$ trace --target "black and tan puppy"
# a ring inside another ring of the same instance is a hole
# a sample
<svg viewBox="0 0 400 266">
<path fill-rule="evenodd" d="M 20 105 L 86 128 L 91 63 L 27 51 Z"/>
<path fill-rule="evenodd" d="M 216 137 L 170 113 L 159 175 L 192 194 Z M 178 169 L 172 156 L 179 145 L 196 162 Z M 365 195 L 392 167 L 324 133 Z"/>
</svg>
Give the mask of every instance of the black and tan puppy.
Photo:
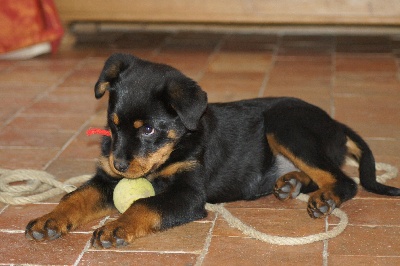
<svg viewBox="0 0 400 266">
<path fill-rule="evenodd" d="M 346 126 L 332 119 L 319 108 L 294 98 L 266 98 L 227 103 L 208 104 L 206 94 L 195 82 L 170 66 L 148 62 L 129 55 L 115 54 L 108 59 L 95 87 L 95 97 L 100 99 L 108 90 L 109 96 L 107 127 L 111 132 L 111 137 L 102 137 L 102 152 L 96 173 L 92 179 L 72 193 L 66 195 L 52 212 L 30 222 L 26 230 L 26 237 L 36 240 L 54 239 L 94 219 L 107 215 L 114 210 L 112 198 L 114 188 L 121 178 L 132 178 L 145 177 L 152 182 L 156 192 L 155 196 L 136 201 L 116 220 L 108 223 L 94 232 L 92 242 L 94 246 L 106 248 L 125 245 L 139 237 L 206 217 L 205 202 L 213 203 L 255 199 L 273 193 L 280 199 L 294 198 L 301 192 L 309 193 L 308 214 L 314 218 L 324 217 L 356 194 L 357 186 L 341 169 L 347 155 L 358 161 L 361 183 L 368 191 L 386 195 L 400 195 L 399 189 L 380 184 L 376 180 L 374 158 L 366 143 L 353 131 Z"/>
</svg>

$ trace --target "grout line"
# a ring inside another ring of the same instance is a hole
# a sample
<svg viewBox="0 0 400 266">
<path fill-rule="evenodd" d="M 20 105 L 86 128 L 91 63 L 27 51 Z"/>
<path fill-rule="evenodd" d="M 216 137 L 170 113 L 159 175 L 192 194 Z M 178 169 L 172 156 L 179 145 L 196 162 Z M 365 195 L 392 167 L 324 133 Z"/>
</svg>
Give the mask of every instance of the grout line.
<svg viewBox="0 0 400 266">
<path fill-rule="evenodd" d="M 90 123 L 94 117 L 96 115 L 93 115 L 85 121 L 81 126 L 69 139 L 61 148 L 53 158 L 47 162 L 43 168 L 43 170 L 47 170 L 47 169 L 53 162 L 59 158 L 59 157 L 66 149 L 76 138 L 84 129 L 90 125 Z"/>
<path fill-rule="evenodd" d="M 82 251 L 79 255 L 74 264 L 73 265 L 73 266 L 77 266 L 80 262 L 85 253 L 88 251 L 91 245 L 91 239 L 89 239 L 85 245 Z"/>
<path fill-rule="evenodd" d="M 142 250 L 136 249 L 138 250 L 132 249 L 133 250 L 125 249 L 110 249 L 112 250 L 106 249 L 93 249 L 89 251 L 92 252 L 106 252 L 119 253 L 123 253 L 127 254 L 129 253 L 156 254 L 180 254 L 184 254 L 197 255 L 200 253 L 193 251 L 194 252 L 188 251 L 170 251 L 150 250 Z"/>
<path fill-rule="evenodd" d="M 328 256 L 329 258 L 328 246 L 329 240 L 323 240 L 323 245 L 322 260 L 323 258 L 322 265 L 324 266 L 328 266 Z M 328 221 L 329 217 L 326 217 L 325 220 L 325 232 L 328 232 L 329 228 L 329 223 Z"/>
<path fill-rule="evenodd" d="M 211 244 L 212 238 L 212 234 L 218 217 L 218 213 L 215 213 L 215 217 L 213 221 L 210 229 L 207 236 L 203 249 L 196 261 L 195 266 L 200 266 L 202 265 L 207 254 L 208 254 L 209 248 Z"/>
<path fill-rule="evenodd" d="M 16 230 L 10 229 L 0 229 L 0 232 L 5 233 L 16 234 L 25 233 L 25 230 L 18 230 L 14 229 Z"/>
<path fill-rule="evenodd" d="M 7 204 L 0 210 L 0 215 L 11 205 Z"/>
<path fill-rule="evenodd" d="M 203 78 L 209 67 L 210 63 L 212 63 L 212 62 L 216 56 L 221 50 L 221 49 L 227 38 L 230 34 L 226 34 L 228 35 L 223 35 L 216 45 L 213 50 L 209 55 L 206 64 L 205 62 L 205 67 L 201 70 L 197 76 L 196 81 L 198 82 Z"/>
<path fill-rule="evenodd" d="M 275 45 L 277 45 L 276 46 L 273 51 L 270 66 L 266 68 L 265 75 L 259 89 L 258 96 L 259 97 L 264 97 L 264 95 L 267 90 L 267 86 L 270 79 L 271 72 L 275 66 L 276 64 L 277 59 L 279 50 L 282 42 L 282 35 L 277 35 L 278 39 Z"/>
<path fill-rule="evenodd" d="M 74 264 L 73 265 L 73 266 L 77 266 L 80 262 L 85 253 L 88 251 L 91 245 L 91 239 L 89 239 L 85 245 L 82 251 L 79 255 Z M 109 216 L 107 216 L 101 220 L 98 225 L 102 227 L 109 218 Z"/>
</svg>

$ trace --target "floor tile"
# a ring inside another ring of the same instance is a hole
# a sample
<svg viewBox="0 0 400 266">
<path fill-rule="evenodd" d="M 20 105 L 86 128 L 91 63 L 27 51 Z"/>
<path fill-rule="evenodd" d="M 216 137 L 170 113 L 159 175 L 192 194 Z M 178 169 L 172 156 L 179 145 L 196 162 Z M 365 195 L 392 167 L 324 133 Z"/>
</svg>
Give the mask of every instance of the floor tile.
<svg viewBox="0 0 400 266">
<path fill-rule="evenodd" d="M 315 220 L 311 219 L 305 210 L 291 209 L 286 210 L 280 209 L 281 210 L 273 209 L 262 209 L 236 208 L 234 209 L 228 209 L 232 214 L 246 224 L 263 233 L 270 235 L 290 237 L 301 237 L 310 235 L 320 233 L 325 231 L 325 223 L 324 219 L 317 219 Z M 213 235 L 222 236 L 228 236 L 245 237 L 239 230 L 230 227 L 228 223 L 221 217 L 219 217 L 216 222 Z"/>
<path fill-rule="evenodd" d="M 64 181 L 70 178 L 82 175 L 94 175 L 96 169 L 97 163 L 97 159 L 91 159 L 85 160 L 77 158 L 78 159 L 65 159 L 59 158 L 50 164 L 46 170 L 48 172 L 55 176 L 59 181 Z"/>
<path fill-rule="evenodd" d="M 344 256 L 338 255 L 330 255 L 328 259 L 328 265 L 336 266 L 347 265 L 359 266 L 370 265 L 376 266 L 393 265 L 398 265 L 400 262 L 400 256 L 391 257 L 383 256 L 370 256 L 366 255 L 364 256 L 360 256 L 342 255 Z"/>
<path fill-rule="evenodd" d="M 206 72 L 202 79 L 199 81 L 199 85 L 208 93 L 208 98 L 210 102 L 230 101 L 253 98 L 259 97 L 258 96 L 259 91 L 264 79 L 263 73 L 259 73 L 255 72 L 251 73 L 219 72 Z"/>
<path fill-rule="evenodd" d="M 44 131 L 40 129 L 35 129 L 27 131 L 26 129 L 14 128 L 9 127 L 0 132 L 0 146 L 18 146 L 41 147 L 47 147 L 52 148 L 56 147 L 61 148 L 73 135 L 72 131 L 68 132 L 56 131 Z"/>
<path fill-rule="evenodd" d="M 271 64 L 272 54 L 268 53 L 252 52 L 243 53 L 245 52 L 238 53 L 234 53 L 222 52 L 217 54 L 210 64 L 208 71 L 212 72 L 232 72 L 236 73 L 259 72 L 264 73 Z"/>
<path fill-rule="evenodd" d="M 0 217 L 0 230 L 20 230 L 25 231 L 26 226 L 28 222 L 45 214 L 49 212 L 55 208 L 56 204 L 37 204 L 33 205 L 32 204 L 28 205 L 22 205 L 8 206 L 2 213 Z"/>
<path fill-rule="evenodd" d="M 51 67 L 45 68 L 38 68 L 34 69 L 29 66 L 18 66 L 11 71 L 6 73 L 0 73 L 0 79 L 3 85 L 11 86 L 21 84 L 22 81 L 26 84 L 37 86 L 50 86 L 58 82 L 63 79 L 66 74 L 68 73 L 69 69 L 68 67 L 52 68 Z"/>
<path fill-rule="evenodd" d="M 79 265 L 93 265 L 93 261 L 95 261 L 97 265 L 146 265 L 153 266 L 176 265 L 195 265 L 197 255 L 188 253 L 165 253 L 143 252 L 116 252 L 90 251 L 85 253 L 80 261 Z"/>
<path fill-rule="evenodd" d="M 359 97 L 355 95 L 347 95 L 343 96 L 335 96 L 335 118 L 344 123 L 349 125 L 363 136 L 366 137 L 389 137 L 396 138 L 400 135 L 398 133 L 400 117 L 392 114 L 400 113 L 399 103 L 400 101 L 400 97 L 392 97 L 383 95 L 366 97 Z"/>
<path fill-rule="evenodd" d="M 46 148 L 40 147 L 41 148 L 27 147 L 0 147 L 0 164 L 2 168 L 9 169 L 24 169 L 24 168 L 41 170 L 48 162 L 56 156 L 59 151 L 59 149 L 51 147 Z"/>
<path fill-rule="evenodd" d="M 203 265 L 300 265 L 322 265 L 322 243 L 317 243 L 304 246 L 278 246 L 265 243 L 253 239 L 237 237 L 215 236 L 212 239 L 207 256 L 205 257 Z"/>
<path fill-rule="evenodd" d="M 163 51 L 150 59 L 154 61 L 165 64 L 170 65 L 182 72 L 189 77 L 196 80 L 207 67 L 208 60 L 210 55 L 206 52 L 188 51 Z M 187 60 L 188 57 L 192 60 Z"/>
<path fill-rule="evenodd" d="M 397 69 L 396 62 L 394 58 L 388 54 L 389 55 L 377 56 L 373 55 L 373 56 L 358 55 L 352 56 L 336 56 L 336 72 L 339 73 L 345 72 L 352 73 L 369 73 L 373 72 L 374 73 L 379 74 L 383 72 L 395 72 Z"/>
<path fill-rule="evenodd" d="M 51 242 L 41 242 L 39 243 L 27 240 L 23 233 L 6 233 L 0 232 L 0 236 L 2 240 L 0 244 L 0 254 L 2 254 L 1 262 L 7 264 L 23 264 L 46 265 L 73 265 L 78 258 L 79 255 L 83 250 L 90 237 L 89 235 L 83 234 L 72 234 L 67 238 L 58 239 Z M 12 248 L 9 247 L 12 242 Z"/>
<path fill-rule="evenodd" d="M 348 202 L 344 203 L 341 209 L 349 216 L 349 224 L 363 226 L 361 225 L 376 226 L 391 226 L 400 227 L 400 222 L 398 218 L 397 214 L 400 208 L 400 200 L 395 198 L 387 198 L 382 199 L 355 199 Z"/>
<path fill-rule="evenodd" d="M 92 160 L 96 160 L 100 156 L 101 152 L 100 148 L 101 140 L 100 136 L 87 136 L 85 132 L 86 132 L 86 128 L 83 133 L 81 131 L 80 135 L 76 137 L 60 155 L 60 159 L 73 159 Z"/>
<path fill-rule="evenodd" d="M 328 251 L 330 255 L 346 255 L 369 256 L 372 254 L 375 256 L 399 256 L 400 248 L 398 241 L 400 234 L 400 227 L 372 226 L 357 226 L 349 225 L 340 237 L 329 240 L 328 247 Z"/>
<path fill-rule="evenodd" d="M 39 116 L 34 116 L 34 114 L 24 114 L 16 117 L 9 123 L 8 127 L 16 130 L 23 131 L 27 129 L 30 131 L 37 131 L 51 133 L 49 132 L 64 133 L 73 133 L 80 128 L 87 118 L 80 116 L 76 115 L 54 116 L 47 115 Z M 29 136 L 30 135 L 25 132 L 25 135 Z"/>
</svg>

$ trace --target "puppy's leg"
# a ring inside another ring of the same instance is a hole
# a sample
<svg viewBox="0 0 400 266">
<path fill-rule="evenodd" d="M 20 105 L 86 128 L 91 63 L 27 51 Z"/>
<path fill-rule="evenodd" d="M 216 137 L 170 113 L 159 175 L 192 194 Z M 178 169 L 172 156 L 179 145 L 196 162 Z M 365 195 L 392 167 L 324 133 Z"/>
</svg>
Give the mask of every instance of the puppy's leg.
<svg viewBox="0 0 400 266">
<path fill-rule="evenodd" d="M 29 222 L 26 228 L 25 234 L 27 238 L 40 241 L 43 240 L 52 240 L 66 234 L 70 231 L 90 221 L 110 214 L 114 210 L 112 203 L 112 191 L 115 185 L 113 184 L 106 183 L 105 179 L 97 175 L 96 176 L 76 190 L 64 196 L 53 211 L 39 218 L 33 220 Z"/>
<path fill-rule="evenodd" d="M 341 169 L 322 155 L 313 153 L 314 149 L 310 148 L 307 144 L 297 143 L 297 148 L 292 148 L 288 145 L 282 144 L 283 141 L 279 140 L 274 134 L 268 134 L 267 137 L 269 145 L 275 154 L 281 154 L 290 160 L 303 174 L 296 174 L 295 178 L 292 173 L 282 179 L 278 180 L 278 184 L 281 186 L 281 190 L 287 191 L 298 195 L 296 187 L 298 183 L 294 184 L 294 188 L 288 188 L 281 184 L 285 179 L 289 181 L 293 179 L 302 183 L 308 184 L 307 175 L 312 182 L 318 186 L 318 190 L 310 194 L 307 211 L 312 218 L 318 218 L 323 217 L 331 213 L 334 208 L 338 207 L 345 201 L 353 197 L 357 190 L 357 185 L 341 171 Z M 296 153 L 292 151 L 296 149 Z"/>
<path fill-rule="evenodd" d="M 201 191 L 194 185 L 185 184 L 179 181 L 175 183 L 165 191 L 152 197 L 139 200 L 135 202 L 116 220 L 108 223 L 94 232 L 91 242 L 94 247 L 107 248 L 114 246 L 124 246 L 132 242 L 137 238 L 145 236 L 155 232 L 163 230 L 192 221 L 206 217 L 205 204 L 205 197 Z M 182 177 L 185 181 L 189 178 Z"/>
</svg>

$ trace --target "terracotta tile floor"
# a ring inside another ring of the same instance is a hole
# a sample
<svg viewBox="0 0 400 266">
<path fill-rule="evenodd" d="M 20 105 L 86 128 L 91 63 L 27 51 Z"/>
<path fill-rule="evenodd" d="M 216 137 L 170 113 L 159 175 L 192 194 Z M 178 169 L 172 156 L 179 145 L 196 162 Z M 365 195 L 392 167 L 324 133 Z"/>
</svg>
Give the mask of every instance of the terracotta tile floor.
<svg viewBox="0 0 400 266">
<path fill-rule="evenodd" d="M 150 60 L 172 64 L 197 81 L 208 93 L 210 101 L 227 101 L 264 96 L 296 96 L 320 106 L 335 118 L 348 124 L 364 136 L 374 152 L 378 161 L 400 166 L 400 36 L 293 35 L 271 34 L 240 34 L 185 32 L 164 33 L 150 32 L 81 34 L 73 47 L 64 45 L 57 55 L 16 62 L 0 61 L 0 167 L 10 169 L 29 168 L 49 171 L 63 181 L 70 177 L 93 173 L 99 150 L 97 137 L 86 137 L 84 133 L 89 126 L 104 126 L 106 100 L 96 101 L 93 95 L 93 88 L 105 59 L 113 52 L 132 53 Z M 133 245 L 122 249 L 101 250 L 93 249 L 88 245 L 92 229 L 106 220 L 94 222 L 61 239 L 46 243 L 34 243 L 26 240 L 23 234 L 25 225 L 30 219 L 50 211 L 61 196 L 39 203 L 20 206 L 0 204 L 0 264 L 71 265 L 317 265 L 400 265 L 400 199 L 373 195 L 360 189 L 356 198 L 341 207 L 349 215 L 349 225 L 342 234 L 331 240 L 300 246 L 279 246 L 268 244 L 246 237 L 228 225 L 220 216 L 210 213 L 207 219 L 137 240 Z M 332 217 L 322 220 L 313 220 L 308 217 L 305 204 L 296 200 L 283 203 L 269 196 L 252 202 L 239 202 L 226 205 L 232 213 L 247 223 L 266 233 L 287 236 L 303 236 L 324 231 L 337 223 L 339 219 Z M 400 187 L 400 178 L 388 182 Z"/>
</svg>

